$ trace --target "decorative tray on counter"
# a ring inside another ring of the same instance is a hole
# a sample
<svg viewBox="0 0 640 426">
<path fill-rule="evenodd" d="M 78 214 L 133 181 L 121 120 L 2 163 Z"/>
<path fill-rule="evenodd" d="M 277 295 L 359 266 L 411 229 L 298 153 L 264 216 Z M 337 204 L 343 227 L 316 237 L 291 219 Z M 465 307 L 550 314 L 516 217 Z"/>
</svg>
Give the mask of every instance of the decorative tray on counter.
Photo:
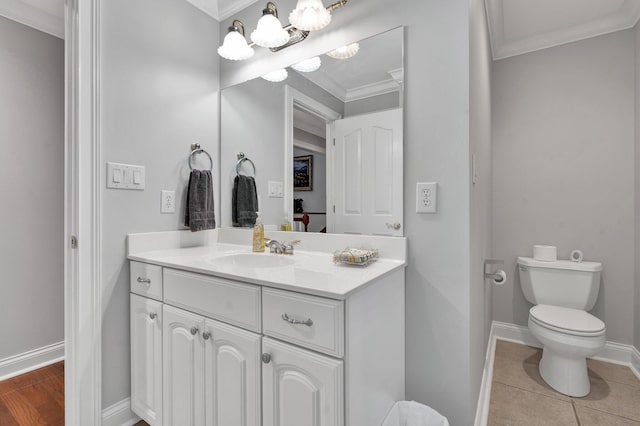
<svg viewBox="0 0 640 426">
<path fill-rule="evenodd" d="M 342 250 L 335 251 L 333 255 L 333 262 L 337 264 L 345 264 L 350 265 L 365 266 L 375 261 L 378 256 L 378 249 L 363 249 L 348 247 Z"/>
</svg>

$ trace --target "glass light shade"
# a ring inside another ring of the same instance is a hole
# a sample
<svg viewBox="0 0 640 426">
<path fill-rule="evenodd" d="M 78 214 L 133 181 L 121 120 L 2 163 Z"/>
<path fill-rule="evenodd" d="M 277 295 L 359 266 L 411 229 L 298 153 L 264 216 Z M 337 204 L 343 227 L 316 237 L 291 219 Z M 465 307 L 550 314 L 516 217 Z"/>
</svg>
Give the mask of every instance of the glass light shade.
<svg viewBox="0 0 640 426">
<path fill-rule="evenodd" d="M 325 54 L 335 59 L 346 59 L 354 56 L 358 53 L 359 49 L 359 43 L 352 43 L 354 44 L 346 45 Z"/>
<path fill-rule="evenodd" d="M 298 63 L 291 66 L 294 70 L 301 72 L 311 72 L 315 71 L 319 69 L 321 65 L 321 59 L 317 56 L 302 61 Z"/>
<path fill-rule="evenodd" d="M 245 60 L 250 58 L 253 56 L 254 52 L 253 48 L 249 46 L 246 40 L 239 31 L 232 30 L 224 37 L 223 45 L 218 48 L 218 54 L 225 59 L 234 60 Z"/>
<path fill-rule="evenodd" d="M 289 35 L 287 31 L 283 29 L 279 20 L 273 14 L 264 14 L 258 22 L 257 27 L 251 34 L 251 40 L 258 45 L 267 48 L 273 48 L 281 46 L 285 44 L 289 41 Z"/>
<path fill-rule="evenodd" d="M 284 68 L 282 69 L 278 69 L 262 76 L 262 78 L 268 81 L 273 82 L 280 82 L 285 80 L 288 76 L 288 72 Z"/>
<path fill-rule="evenodd" d="M 326 27 L 331 21 L 331 14 L 324 6 L 321 0 L 298 0 L 296 8 L 289 14 L 289 21 L 295 28 L 306 31 L 314 31 Z"/>
</svg>

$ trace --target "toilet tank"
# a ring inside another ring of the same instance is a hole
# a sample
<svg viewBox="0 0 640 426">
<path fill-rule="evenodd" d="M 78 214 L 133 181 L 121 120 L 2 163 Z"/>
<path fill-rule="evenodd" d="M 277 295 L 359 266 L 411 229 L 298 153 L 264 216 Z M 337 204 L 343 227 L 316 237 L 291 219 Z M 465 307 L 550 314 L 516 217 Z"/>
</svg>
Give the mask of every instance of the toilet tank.
<svg viewBox="0 0 640 426">
<path fill-rule="evenodd" d="M 600 275 L 602 268 L 602 264 L 598 262 L 575 262 L 567 260 L 561 260 L 549 262 L 541 261 L 526 257 L 518 257 L 518 267 L 521 285 L 526 299 L 533 304 L 544 304 L 567 307 L 589 311 L 593 308 L 598 295 L 600 284 Z"/>
</svg>

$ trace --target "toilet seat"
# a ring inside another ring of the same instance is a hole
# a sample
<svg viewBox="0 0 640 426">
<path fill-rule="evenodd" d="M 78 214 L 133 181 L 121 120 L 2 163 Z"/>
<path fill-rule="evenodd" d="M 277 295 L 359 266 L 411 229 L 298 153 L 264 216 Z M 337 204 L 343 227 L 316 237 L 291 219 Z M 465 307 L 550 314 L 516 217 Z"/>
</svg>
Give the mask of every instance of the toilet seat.
<svg viewBox="0 0 640 426">
<path fill-rule="evenodd" d="M 602 336 L 605 332 L 605 324 L 599 319 L 585 311 L 576 309 L 549 305 L 536 305 L 529 310 L 531 320 L 542 327 L 570 335 L 577 336 Z"/>
</svg>

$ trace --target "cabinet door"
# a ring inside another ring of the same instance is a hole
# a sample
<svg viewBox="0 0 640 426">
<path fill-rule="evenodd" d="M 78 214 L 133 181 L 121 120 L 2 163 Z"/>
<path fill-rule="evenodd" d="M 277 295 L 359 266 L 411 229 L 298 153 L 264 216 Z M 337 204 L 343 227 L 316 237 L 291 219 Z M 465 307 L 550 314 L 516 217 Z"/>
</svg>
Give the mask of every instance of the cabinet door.
<svg viewBox="0 0 640 426">
<path fill-rule="evenodd" d="M 201 335 L 205 320 L 200 316 L 163 304 L 163 408 L 164 426 L 201 426 L 205 425 L 204 386 L 204 341 Z"/>
<path fill-rule="evenodd" d="M 207 319 L 205 323 L 205 344 L 206 422 L 207 426 L 261 426 L 261 408 L 260 347 L 260 336 L 254 333 L 216 321 Z"/>
<path fill-rule="evenodd" d="M 130 300 L 131 374 L 131 410 L 152 426 L 162 426 L 162 304 L 157 301 L 136 295 L 131 293 Z"/>
<path fill-rule="evenodd" d="M 267 338 L 263 338 L 263 354 L 269 354 L 271 359 L 263 359 L 262 373 L 263 379 L 263 426 L 342 426 L 344 422 L 343 362 L 338 360 Z"/>
</svg>

